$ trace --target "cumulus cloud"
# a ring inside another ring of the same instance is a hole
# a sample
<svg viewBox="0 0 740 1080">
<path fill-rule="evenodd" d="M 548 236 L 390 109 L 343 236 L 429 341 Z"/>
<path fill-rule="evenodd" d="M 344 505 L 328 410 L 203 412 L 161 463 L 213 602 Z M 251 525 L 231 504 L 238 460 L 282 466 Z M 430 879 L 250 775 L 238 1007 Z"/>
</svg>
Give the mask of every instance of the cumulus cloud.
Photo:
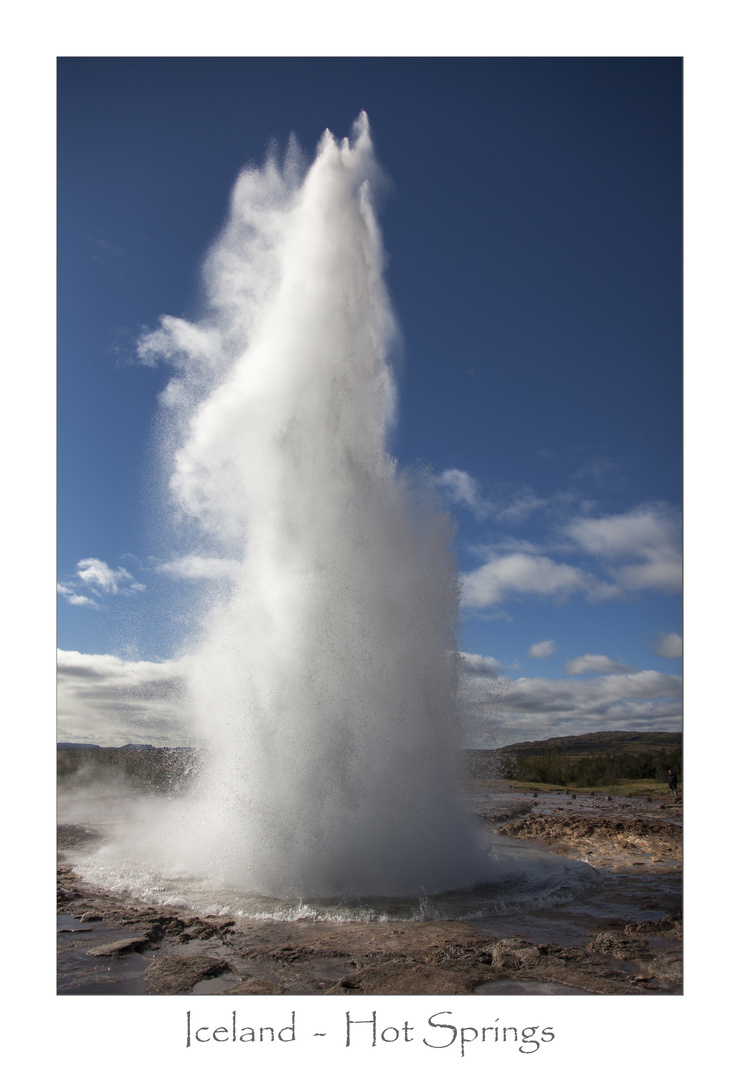
<svg viewBox="0 0 740 1080">
<path fill-rule="evenodd" d="M 80 560 L 77 564 L 74 577 L 70 580 L 58 583 L 57 590 L 71 605 L 100 607 L 95 598 L 109 595 L 130 595 L 145 590 L 145 585 L 139 582 L 123 567 L 112 568 L 102 560 L 90 557 Z"/>
<path fill-rule="evenodd" d="M 682 560 L 680 548 L 680 524 L 674 511 L 663 504 L 641 506 L 627 513 L 597 518 L 577 518 L 564 527 L 565 534 L 587 553 L 608 564 L 611 575 L 618 586 L 627 591 L 647 589 L 664 592 L 679 592 L 682 586 Z"/>
<path fill-rule="evenodd" d="M 493 659 L 487 674 L 485 657 L 468 657 L 463 653 L 463 670 L 470 667 L 471 673 L 461 684 L 465 746 L 499 746 L 514 742 L 542 739 L 562 735 L 576 735 L 601 730 L 681 730 L 682 680 L 678 677 L 651 671 L 621 671 L 586 679 L 528 678 L 511 679 L 502 674 L 501 665 Z"/>
<path fill-rule="evenodd" d="M 589 552 L 611 557 L 630 556 L 640 554 L 646 557 L 657 548 L 672 546 L 675 534 L 675 522 L 667 518 L 665 512 L 659 508 L 647 506 L 638 508 L 628 513 L 598 518 L 578 518 L 567 526 L 565 531 Z"/>
<path fill-rule="evenodd" d="M 462 602 L 465 607 L 481 608 L 502 602 L 508 596 L 512 596 L 563 599 L 577 593 L 585 594 L 589 599 L 604 598 L 614 594 L 614 587 L 599 580 L 592 574 L 577 567 L 563 563 L 558 563 L 546 556 L 529 554 L 522 552 L 503 554 L 491 552 L 485 564 L 462 575 Z"/>
<path fill-rule="evenodd" d="M 498 678 L 505 670 L 505 666 L 495 658 L 466 652 L 459 652 L 461 674 L 465 677 L 473 677 L 484 676 L 488 678 Z"/>
<path fill-rule="evenodd" d="M 676 730 L 680 728 L 682 682 L 680 677 L 647 670 L 630 673 L 610 674 L 587 680 L 549 679 L 519 679 L 513 682 L 505 704 L 516 726 L 527 732 L 522 738 L 538 738 L 600 730 Z"/>
<path fill-rule="evenodd" d="M 463 735 L 466 746 L 499 746 L 507 743 L 601 730 L 681 730 L 681 678 L 652 671 L 621 672 L 590 679 L 520 678 L 512 681 L 499 660 L 476 654 L 460 653 Z M 193 740 L 184 695 L 183 670 L 186 660 L 130 661 L 117 657 L 60 650 L 58 654 L 58 741 L 120 745 L 132 742 L 145 742 L 157 745 L 191 745 Z"/>
<path fill-rule="evenodd" d="M 680 524 L 676 513 L 664 504 L 650 504 L 619 515 L 597 517 L 582 515 L 559 527 L 558 532 L 538 544 L 511 537 L 499 539 L 495 544 L 473 549 L 483 563 L 461 576 L 463 606 L 480 609 L 502 604 L 508 598 L 522 599 L 531 598 L 559 601 L 578 595 L 590 601 L 617 599 L 638 591 L 647 590 L 669 593 L 680 591 L 682 583 L 682 559 L 680 545 Z M 569 502 L 561 493 L 552 501 L 561 515 Z M 553 558 L 552 551 L 563 552 L 563 536 L 565 540 L 566 558 Z M 506 510 L 496 512 L 500 519 Z M 531 505 L 538 501 L 533 495 Z"/>
<path fill-rule="evenodd" d="M 622 663 L 600 654 L 586 654 L 568 661 L 564 666 L 563 671 L 569 675 L 579 675 L 594 672 L 614 673 L 623 672 L 633 672 L 640 669 Z"/>
<path fill-rule="evenodd" d="M 656 655 L 666 658 L 675 659 L 682 657 L 682 635 L 674 632 L 670 633 L 664 633 L 660 632 L 653 643 L 653 650 Z"/>
<path fill-rule="evenodd" d="M 134 742 L 147 742 L 156 745 L 184 745 L 190 741 L 187 717 L 183 701 L 182 661 L 128 661 L 108 654 L 84 654 L 74 651 L 59 650 L 57 669 L 58 691 L 58 740 L 65 742 L 88 742 L 114 746 Z"/>
<path fill-rule="evenodd" d="M 572 518 L 565 524 L 558 524 L 551 536 L 535 547 L 520 539 L 500 537 L 481 553 L 485 563 L 463 576 L 463 600 L 467 606 L 479 608 L 499 604 L 508 595 L 560 598 L 580 593 L 590 600 L 612 599 L 645 590 L 672 593 L 682 590 L 681 524 L 677 511 L 666 503 L 646 503 L 620 514 L 594 516 L 591 503 L 585 502 L 573 491 L 559 491 L 546 499 L 527 487 L 500 487 L 494 501 L 483 497 L 476 479 L 461 469 L 447 469 L 434 479 L 449 501 L 465 506 L 480 520 L 489 518 L 511 527 L 523 522 L 537 510 L 545 510 L 552 522 Z M 601 475 L 613 466 L 608 461 L 591 462 L 588 474 Z M 567 561 L 551 557 L 556 553 L 561 556 L 565 545 Z M 523 553 L 515 558 L 510 549 L 517 548 Z"/>
<path fill-rule="evenodd" d="M 556 643 L 552 640 L 546 640 L 541 642 L 532 644 L 528 650 L 527 655 L 532 658 L 540 659 L 550 657 L 556 650 Z"/>
</svg>

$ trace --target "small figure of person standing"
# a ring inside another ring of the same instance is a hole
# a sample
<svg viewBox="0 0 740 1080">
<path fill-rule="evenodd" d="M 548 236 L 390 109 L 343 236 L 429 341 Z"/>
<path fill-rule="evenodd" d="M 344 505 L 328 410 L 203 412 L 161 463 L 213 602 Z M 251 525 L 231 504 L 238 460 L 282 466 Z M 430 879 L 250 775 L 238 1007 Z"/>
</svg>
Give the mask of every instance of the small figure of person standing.
<svg viewBox="0 0 740 1080">
<path fill-rule="evenodd" d="M 668 785 L 671 792 L 673 796 L 675 802 L 677 798 L 677 777 L 675 773 L 672 769 L 668 769 Z"/>
</svg>

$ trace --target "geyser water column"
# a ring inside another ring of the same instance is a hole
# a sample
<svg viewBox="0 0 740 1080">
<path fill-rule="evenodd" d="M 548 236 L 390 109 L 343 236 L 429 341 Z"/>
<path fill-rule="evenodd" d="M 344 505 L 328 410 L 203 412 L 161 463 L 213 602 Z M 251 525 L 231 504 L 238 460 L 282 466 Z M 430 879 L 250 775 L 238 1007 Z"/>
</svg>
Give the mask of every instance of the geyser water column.
<svg viewBox="0 0 740 1080">
<path fill-rule="evenodd" d="M 235 184 L 229 218 L 205 265 L 209 311 L 198 325 L 168 318 L 140 344 L 142 354 L 164 353 L 177 367 L 163 400 L 173 417 L 171 490 L 183 514 L 200 527 L 201 555 L 217 552 L 231 576 L 204 618 L 201 639 L 189 662 L 188 691 L 206 748 L 204 769 L 180 826 L 181 859 L 195 872 L 232 887 L 276 897 L 410 896 L 472 885 L 483 876 L 480 855 L 460 804 L 458 786 L 457 591 L 450 520 L 440 511 L 427 481 L 400 472 L 385 447 L 396 397 L 387 355 L 396 331 L 382 276 L 384 253 L 372 201 L 379 175 L 365 114 L 340 144 L 326 131 L 312 165 L 304 174 L 293 146 L 281 166 L 272 158 L 261 170 L 246 169 Z"/>
</svg>

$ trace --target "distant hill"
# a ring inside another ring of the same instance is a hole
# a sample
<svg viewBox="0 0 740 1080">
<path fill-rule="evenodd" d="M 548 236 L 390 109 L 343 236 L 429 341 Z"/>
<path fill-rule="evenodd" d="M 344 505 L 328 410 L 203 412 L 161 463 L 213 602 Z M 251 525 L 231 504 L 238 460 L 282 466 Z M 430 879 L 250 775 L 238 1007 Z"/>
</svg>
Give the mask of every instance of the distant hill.
<svg viewBox="0 0 740 1080">
<path fill-rule="evenodd" d="M 681 773 L 683 741 L 680 732 L 601 731 L 577 736 L 562 736 L 536 741 L 516 743 L 494 750 L 468 750 L 464 756 L 468 776 L 473 779 L 491 779 L 497 777 L 510 780 L 561 785 L 591 786 L 614 782 L 618 779 L 653 779 L 665 776 L 669 767 Z"/>
<path fill-rule="evenodd" d="M 564 736 L 535 741 L 510 744 L 495 751 L 500 754 L 505 753 L 520 754 L 526 756 L 538 756 L 551 751 L 558 751 L 573 757 L 629 753 L 640 754 L 682 748 L 683 734 L 678 732 L 601 731 L 575 736 Z"/>
</svg>

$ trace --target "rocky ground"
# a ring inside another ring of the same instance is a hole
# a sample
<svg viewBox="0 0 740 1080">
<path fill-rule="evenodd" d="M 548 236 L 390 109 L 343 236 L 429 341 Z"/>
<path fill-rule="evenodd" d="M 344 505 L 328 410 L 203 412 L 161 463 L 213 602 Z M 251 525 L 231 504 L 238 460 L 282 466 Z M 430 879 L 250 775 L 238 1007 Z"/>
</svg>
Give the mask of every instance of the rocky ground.
<svg viewBox="0 0 740 1080">
<path fill-rule="evenodd" d="M 482 792 L 471 801 L 480 821 L 493 831 L 585 861 L 605 871 L 603 890 L 586 902 L 485 920 L 331 923 L 308 920 L 273 922 L 199 915 L 100 892 L 84 882 L 73 870 L 75 852 L 99 839 L 94 830 L 83 825 L 61 825 L 59 831 L 59 994 L 423 994 L 520 993 L 656 995 L 681 993 L 681 806 L 672 802 L 601 795 L 575 797 L 565 791 L 541 795 L 498 795 Z"/>
</svg>

